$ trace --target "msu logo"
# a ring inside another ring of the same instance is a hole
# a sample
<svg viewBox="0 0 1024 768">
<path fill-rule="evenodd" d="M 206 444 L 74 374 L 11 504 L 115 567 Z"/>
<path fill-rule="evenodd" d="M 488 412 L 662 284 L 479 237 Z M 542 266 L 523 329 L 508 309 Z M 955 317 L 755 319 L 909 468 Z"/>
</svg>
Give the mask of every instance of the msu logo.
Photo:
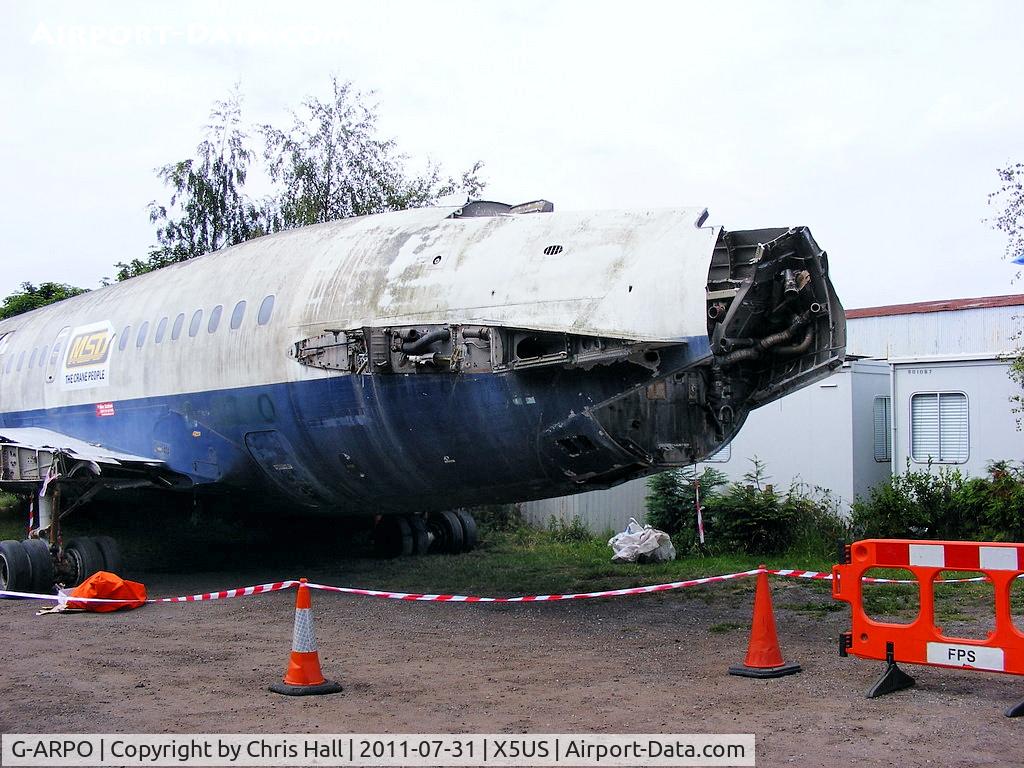
<svg viewBox="0 0 1024 768">
<path fill-rule="evenodd" d="M 104 363 L 108 355 L 111 337 L 107 329 L 82 333 L 74 337 L 69 347 L 67 362 L 67 368 L 71 368 Z"/>
</svg>

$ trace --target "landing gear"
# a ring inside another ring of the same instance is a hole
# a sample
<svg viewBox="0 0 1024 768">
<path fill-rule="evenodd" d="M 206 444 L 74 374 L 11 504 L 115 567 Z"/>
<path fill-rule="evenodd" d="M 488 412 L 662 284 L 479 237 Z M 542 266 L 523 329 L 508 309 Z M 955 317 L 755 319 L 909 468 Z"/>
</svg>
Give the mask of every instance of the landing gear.
<svg viewBox="0 0 1024 768">
<path fill-rule="evenodd" d="M 408 555 L 424 555 L 428 553 L 459 554 L 474 549 L 478 542 L 478 531 L 474 516 L 464 510 L 431 513 L 427 516 L 417 515 L 391 515 L 381 517 L 376 524 L 373 535 L 375 552 L 378 556 L 389 558 Z"/>
<path fill-rule="evenodd" d="M 28 591 L 31 587 L 32 582 L 31 565 L 26 551 L 21 542 L 13 540 L 0 541 L 0 588 L 7 591 L 21 592 Z"/>
<path fill-rule="evenodd" d="M 53 594 L 56 583 L 73 588 L 96 572 L 102 570 L 121 575 L 123 571 L 123 562 L 117 542 L 109 536 L 96 537 L 78 537 L 69 541 L 62 552 L 55 556 L 49 544 L 44 539 L 8 540 L 0 542 L 0 589 L 10 591 L 43 594 Z"/>
<path fill-rule="evenodd" d="M 31 539 L 20 542 L 25 550 L 29 560 L 31 575 L 31 591 L 41 594 L 47 594 L 52 593 L 56 579 L 54 563 L 48 544 L 44 541 L 39 539 Z"/>
<path fill-rule="evenodd" d="M 67 570 L 69 584 L 79 584 L 94 573 L 105 569 L 103 554 L 93 538 L 88 537 L 80 537 L 70 540 L 64 548 L 64 565 Z"/>
<path fill-rule="evenodd" d="M 475 549 L 478 543 L 478 532 L 477 525 L 473 516 L 468 512 L 464 510 L 457 510 L 455 513 L 461 523 L 463 530 L 463 551 L 467 552 Z"/>
<path fill-rule="evenodd" d="M 462 552 L 465 538 L 463 528 L 459 518 L 454 512 L 444 511 L 429 515 L 427 522 L 428 528 L 433 536 L 432 551 L 445 554 L 458 554 Z"/>
</svg>

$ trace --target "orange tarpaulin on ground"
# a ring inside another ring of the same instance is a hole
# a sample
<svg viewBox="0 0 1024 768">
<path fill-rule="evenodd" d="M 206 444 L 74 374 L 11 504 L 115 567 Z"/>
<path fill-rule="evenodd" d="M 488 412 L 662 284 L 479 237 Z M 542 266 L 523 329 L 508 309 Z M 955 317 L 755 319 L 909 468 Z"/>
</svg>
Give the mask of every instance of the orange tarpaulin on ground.
<svg viewBox="0 0 1024 768">
<path fill-rule="evenodd" d="M 125 580 L 115 574 L 104 571 L 98 571 L 72 590 L 68 595 L 67 608 L 98 612 L 109 612 L 127 608 L 136 608 L 143 605 L 147 597 L 146 589 L 143 584 Z M 122 599 L 132 601 L 124 603 L 103 603 L 79 601 L 72 600 L 76 597 L 87 598 Z"/>
</svg>

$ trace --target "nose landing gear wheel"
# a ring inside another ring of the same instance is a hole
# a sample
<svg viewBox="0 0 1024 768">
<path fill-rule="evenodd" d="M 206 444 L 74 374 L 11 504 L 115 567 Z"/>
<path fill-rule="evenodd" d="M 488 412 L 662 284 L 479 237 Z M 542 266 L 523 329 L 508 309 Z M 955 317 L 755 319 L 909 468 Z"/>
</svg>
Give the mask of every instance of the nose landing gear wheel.
<svg viewBox="0 0 1024 768">
<path fill-rule="evenodd" d="M 446 511 L 431 514 L 427 521 L 427 526 L 433 536 L 431 551 L 446 554 L 457 554 L 463 552 L 464 538 L 463 528 L 458 516 L 454 512 Z"/>
<path fill-rule="evenodd" d="M 461 523 L 463 530 L 463 544 L 462 551 L 467 552 L 476 548 L 478 541 L 478 531 L 476 522 L 472 514 L 464 510 L 457 510 L 455 513 Z"/>
<path fill-rule="evenodd" d="M 431 540 L 426 521 L 421 515 L 410 515 L 408 518 L 413 537 L 413 555 L 426 555 L 430 548 Z"/>
</svg>

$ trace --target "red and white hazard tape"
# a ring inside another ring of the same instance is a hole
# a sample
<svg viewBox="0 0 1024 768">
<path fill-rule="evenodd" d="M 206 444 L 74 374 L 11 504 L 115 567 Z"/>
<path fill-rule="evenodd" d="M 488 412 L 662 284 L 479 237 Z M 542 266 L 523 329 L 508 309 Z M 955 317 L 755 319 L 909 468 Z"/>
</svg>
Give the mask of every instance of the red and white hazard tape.
<svg viewBox="0 0 1024 768">
<path fill-rule="evenodd" d="M 832 580 L 832 573 L 789 569 L 753 569 L 741 572 L 637 587 L 581 593 L 518 596 L 514 597 L 490 597 L 467 595 L 400 592 L 335 586 L 316 583 L 306 583 L 307 588 L 331 592 L 406 601 L 425 602 L 508 603 L 552 602 L 570 600 L 618 597 L 667 591 L 749 577 L 764 573 L 785 577 L 816 580 Z M 301 583 L 297 580 L 286 580 L 264 584 L 183 596 L 147 599 L 145 603 L 171 603 L 200 602 L 263 594 L 295 588 Z M 56 595 L 0 590 L 0 597 L 44 600 L 57 602 L 132 603 L 138 601 L 103 598 L 72 597 L 66 594 Z M 863 581 L 872 583 L 913 584 L 916 580 L 906 580 L 866 577 Z M 936 583 L 957 583 L 986 581 L 986 576 L 968 578 L 936 580 Z"/>
</svg>

